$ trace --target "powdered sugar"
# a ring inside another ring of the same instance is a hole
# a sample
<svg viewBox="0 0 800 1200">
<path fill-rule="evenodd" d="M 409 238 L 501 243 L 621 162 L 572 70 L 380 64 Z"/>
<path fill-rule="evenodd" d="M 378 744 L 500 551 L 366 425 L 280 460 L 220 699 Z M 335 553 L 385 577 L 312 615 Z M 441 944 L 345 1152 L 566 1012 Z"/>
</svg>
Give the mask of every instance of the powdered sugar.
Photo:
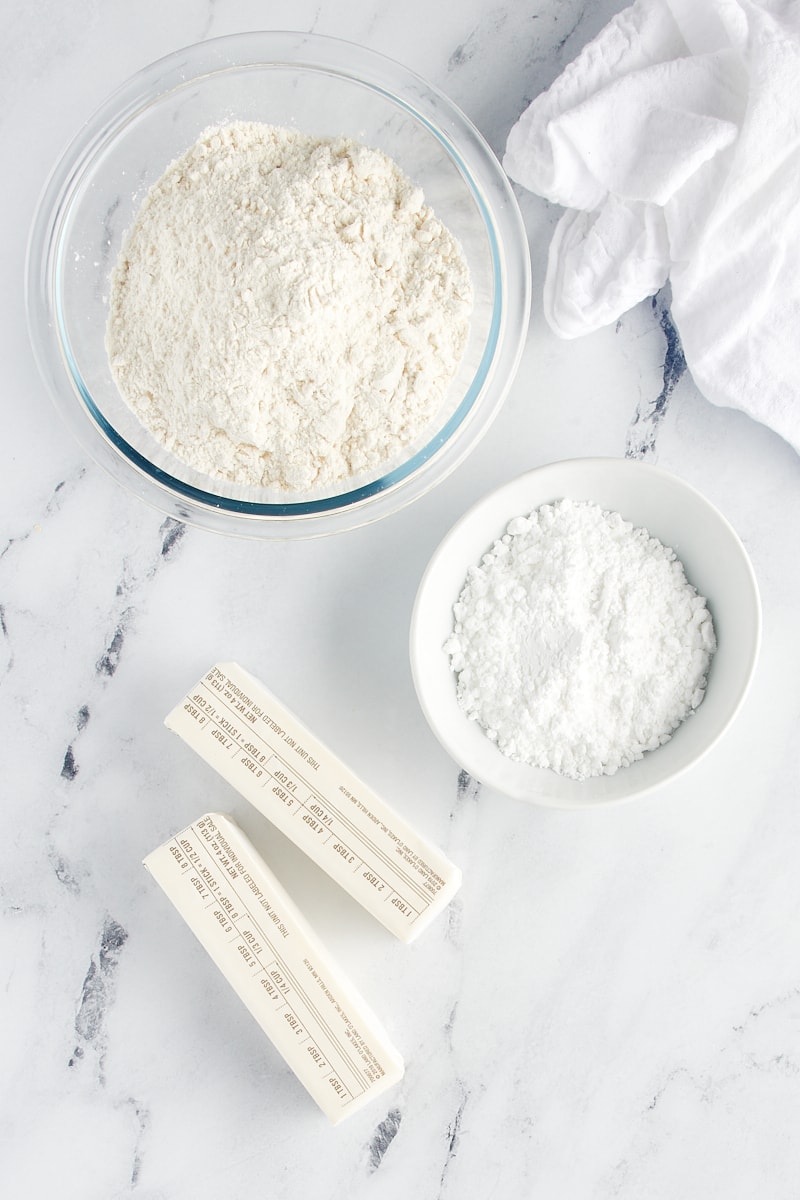
<svg viewBox="0 0 800 1200">
<path fill-rule="evenodd" d="M 687 581 L 680 560 L 649 533 L 590 503 L 563 499 L 510 522 L 506 533 L 470 572 L 454 609 L 454 630 L 445 647 L 457 676 L 458 702 L 508 757 L 578 779 L 614 772 L 662 744 L 703 699 L 707 672 L 717 642 L 706 602 Z"/>
<path fill-rule="evenodd" d="M 346 139 L 324 139 L 255 122 L 208 129 L 150 190 L 128 235 L 112 279 L 107 347 L 118 388 L 140 419 L 169 450 L 203 473 L 237 483 L 303 491 L 383 467 L 420 435 L 442 404 L 465 345 L 473 296 L 468 269 L 459 245 L 424 203 L 422 193 L 386 155 Z"/>
</svg>

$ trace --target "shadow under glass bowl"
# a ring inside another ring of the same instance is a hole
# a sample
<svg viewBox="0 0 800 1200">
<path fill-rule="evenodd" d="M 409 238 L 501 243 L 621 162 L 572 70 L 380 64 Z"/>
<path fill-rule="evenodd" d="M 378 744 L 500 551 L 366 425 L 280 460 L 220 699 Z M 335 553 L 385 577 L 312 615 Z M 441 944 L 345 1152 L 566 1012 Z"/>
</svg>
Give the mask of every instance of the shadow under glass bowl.
<svg viewBox="0 0 800 1200">
<path fill-rule="evenodd" d="M 329 38 L 296 33 L 249 33 L 211 40 L 175 53 L 145 68 L 119 89 L 83 127 L 56 166 L 44 190 L 31 231 L 26 279 L 29 329 L 39 368 L 60 413 L 91 456 L 137 495 L 180 520 L 229 534 L 285 538 L 324 535 L 382 518 L 424 494 L 459 464 L 491 424 L 513 379 L 525 341 L 530 307 L 530 260 L 525 232 L 514 194 L 494 154 L 465 116 L 441 93 L 404 67 L 359 46 Z M 150 187 L 207 127 L 236 121 L 259 121 L 326 137 L 346 136 L 387 153 L 424 192 L 426 202 L 461 243 L 476 294 L 467 347 L 442 408 L 421 437 L 378 474 L 352 477 L 332 489 L 298 493 L 223 483 L 192 469 L 159 444 L 127 406 L 113 379 L 105 348 L 110 278 L 125 235 Z"/>
</svg>

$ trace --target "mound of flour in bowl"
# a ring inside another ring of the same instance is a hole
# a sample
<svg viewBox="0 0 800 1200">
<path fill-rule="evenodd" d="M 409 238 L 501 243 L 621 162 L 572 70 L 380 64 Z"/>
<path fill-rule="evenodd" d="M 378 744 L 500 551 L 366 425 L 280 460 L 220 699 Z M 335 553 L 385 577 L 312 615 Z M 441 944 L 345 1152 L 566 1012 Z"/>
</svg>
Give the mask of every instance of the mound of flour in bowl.
<svg viewBox="0 0 800 1200">
<path fill-rule="evenodd" d="M 466 344 L 473 296 L 469 272 L 459 244 L 424 203 L 423 195 L 388 156 L 347 139 L 325 139 L 249 121 L 207 130 L 149 191 L 126 237 L 112 277 L 106 343 L 113 374 L 126 402 L 164 447 L 200 472 L 234 483 L 303 491 L 381 468 L 419 437 L 442 404 Z"/>
<path fill-rule="evenodd" d="M 673 552 L 646 531 L 593 504 L 564 499 L 509 522 L 506 533 L 470 572 L 454 608 L 454 630 L 444 647 L 457 674 L 458 702 L 508 757 L 576 779 L 615 772 L 667 741 L 674 730 L 702 701 L 716 638 L 706 602 L 687 581 L 682 565 Z"/>
</svg>

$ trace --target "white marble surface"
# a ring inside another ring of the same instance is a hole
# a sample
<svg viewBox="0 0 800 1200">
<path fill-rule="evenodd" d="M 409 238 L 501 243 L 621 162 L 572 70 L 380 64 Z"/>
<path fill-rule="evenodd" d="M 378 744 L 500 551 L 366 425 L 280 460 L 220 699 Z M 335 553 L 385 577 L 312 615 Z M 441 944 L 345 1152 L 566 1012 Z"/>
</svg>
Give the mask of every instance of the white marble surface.
<svg viewBox="0 0 800 1200">
<path fill-rule="evenodd" d="M 0 1192 L 10 1198 L 183 1200 L 193 1195 L 501 1200 L 571 1198 L 788 1200 L 800 1194 L 800 808 L 798 798 L 800 461 L 780 439 L 741 415 L 707 405 L 686 375 L 665 389 L 663 305 L 643 305 L 614 328 L 567 346 L 543 327 L 540 298 L 544 254 L 556 213 L 534 197 L 521 197 L 532 249 L 535 305 L 520 373 L 499 419 L 471 458 L 435 492 L 383 523 L 324 541 L 259 545 L 174 526 L 111 483 L 58 424 L 28 350 L 22 293 L 25 240 L 38 193 L 53 161 L 85 117 L 128 75 L 165 52 L 207 37 L 252 28 L 305 28 L 356 40 L 398 58 L 446 90 L 501 152 L 512 121 L 619 6 L 609 0 L 377 4 L 374 0 L 272 2 L 43 0 L 35 6 L 11 0 L 2 8 L 2 357 L 4 362 L 0 571 L 0 717 L 4 738 L 2 909 Z M 754 562 L 764 601 L 764 645 L 755 683 L 735 727 L 691 774 L 639 804 L 587 815 L 524 807 L 462 778 L 427 728 L 413 693 L 406 648 L 412 598 L 428 556 L 455 518 L 490 487 L 544 461 L 587 454 L 623 455 L 627 449 L 678 473 L 705 492 L 737 528 Z M 164 713 L 212 660 L 244 662 L 464 868 L 464 887 L 446 915 L 410 948 L 397 943 L 277 837 L 269 843 L 276 868 L 387 1025 L 408 1066 L 396 1092 L 331 1130 L 139 866 L 142 855 L 206 808 L 233 808 L 252 832 L 260 820 L 161 726 Z"/>
</svg>

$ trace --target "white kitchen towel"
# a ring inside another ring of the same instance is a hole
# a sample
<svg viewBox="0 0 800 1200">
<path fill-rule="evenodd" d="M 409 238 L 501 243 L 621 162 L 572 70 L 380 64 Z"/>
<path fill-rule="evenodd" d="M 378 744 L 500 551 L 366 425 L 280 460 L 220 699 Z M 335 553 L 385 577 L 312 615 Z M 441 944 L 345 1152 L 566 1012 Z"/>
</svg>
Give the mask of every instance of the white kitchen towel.
<svg viewBox="0 0 800 1200">
<path fill-rule="evenodd" d="M 544 292 L 545 315 L 560 336 L 575 337 L 608 324 L 670 280 L 672 317 L 681 337 L 687 364 L 701 392 L 714 403 L 739 408 L 776 430 L 800 452 L 800 0 L 639 0 L 614 18 L 545 93 L 537 97 L 510 132 L 503 166 L 519 184 L 567 208 L 551 242 Z"/>
</svg>

